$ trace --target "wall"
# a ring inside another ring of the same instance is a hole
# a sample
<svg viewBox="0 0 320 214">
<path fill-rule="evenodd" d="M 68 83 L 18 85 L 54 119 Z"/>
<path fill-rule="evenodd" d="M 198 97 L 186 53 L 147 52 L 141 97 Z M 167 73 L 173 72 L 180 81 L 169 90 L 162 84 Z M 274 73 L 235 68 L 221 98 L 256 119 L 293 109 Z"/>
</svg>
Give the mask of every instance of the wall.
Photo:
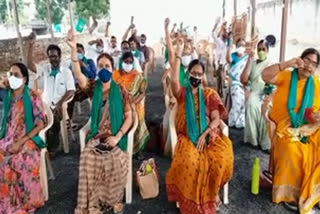
<svg viewBox="0 0 320 214">
<path fill-rule="evenodd" d="M 8 71 L 10 65 L 15 62 L 22 61 L 19 46 L 18 39 L 8 39 L 6 40 L 0 40 L 0 73 Z M 62 58 L 65 59 L 70 58 L 70 48 L 66 42 L 66 38 L 60 38 L 50 39 L 49 38 L 37 39 L 34 46 L 33 55 L 34 63 L 38 63 L 47 59 L 46 53 L 46 49 L 49 44 L 57 44 L 61 48 L 62 52 Z M 85 44 L 92 39 L 95 39 L 91 35 L 87 34 L 82 34 L 77 36 L 78 42 Z M 23 46 L 26 54 L 28 50 L 28 44 L 27 37 L 23 37 Z"/>
</svg>

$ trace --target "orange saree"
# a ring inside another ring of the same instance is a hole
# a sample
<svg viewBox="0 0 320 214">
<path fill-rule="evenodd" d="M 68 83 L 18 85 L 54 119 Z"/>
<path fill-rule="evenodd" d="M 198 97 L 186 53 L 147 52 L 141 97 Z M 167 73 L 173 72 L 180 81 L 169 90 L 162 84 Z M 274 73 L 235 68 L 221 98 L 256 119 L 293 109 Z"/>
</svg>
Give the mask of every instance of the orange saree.
<svg viewBox="0 0 320 214">
<path fill-rule="evenodd" d="M 135 97 L 140 95 L 141 91 L 145 91 L 147 84 L 146 80 L 140 73 L 136 71 L 132 71 L 129 73 L 122 73 L 121 71 L 117 70 L 118 71 L 114 71 L 112 77 L 115 82 L 125 88 L 132 97 Z M 135 133 L 134 140 L 134 145 L 133 152 L 134 154 L 138 152 L 144 148 L 146 144 L 149 139 L 149 134 L 145 121 L 145 113 L 144 102 L 145 98 L 142 101 L 135 105 L 138 116 L 139 122 L 139 124 Z"/>
<path fill-rule="evenodd" d="M 287 105 L 291 75 L 291 71 L 283 71 L 278 74 L 276 83 L 277 89 L 276 93 L 273 99 L 273 106 L 270 113 L 270 118 L 276 123 L 276 131 L 272 139 L 273 145 L 272 161 L 273 179 L 272 199 L 274 203 L 287 202 L 293 202 L 298 205 L 300 214 L 304 214 L 310 211 L 319 200 L 320 191 L 319 182 L 319 125 L 317 124 L 313 125 L 313 131 L 308 136 L 308 142 L 305 144 L 300 142 L 295 136 L 291 130 L 291 121 L 288 112 Z M 306 80 L 298 80 L 296 101 L 297 103 L 295 111 L 297 112 L 302 102 Z M 314 95 L 312 109 L 313 112 L 319 112 L 319 79 L 315 77 L 314 79 Z"/>
<path fill-rule="evenodd" d="M 216 214 L 216 198 L 220 188 L 231 179 L 233 172 L 233 154 L 232 143 L 229 138 L 223 135 L 220 129 L 216 129 L 210 136 L 208 147 L 204 151 L 199 152 L 189 138 L 187 133 L 185 107 L 185 89 L 178 100 L 178 109 L 176 119 L 176 127 L 178 139 L 173 161 L 169 170 L 166 176 L 166 188 L 169 201 L 175 201 L 179 202 L 181 214 Z M 218 110 L 220 114 L 220 118 L 225 118 L 227 113 L 217 93 L 211 89 L 203 89 L 206 109 L 206 116 L 208 120 L 211 111 Z M 195 95 L 195 111 L 199 111 L 198 103 L 197 101 L 199 96 Z"/>
</svg>

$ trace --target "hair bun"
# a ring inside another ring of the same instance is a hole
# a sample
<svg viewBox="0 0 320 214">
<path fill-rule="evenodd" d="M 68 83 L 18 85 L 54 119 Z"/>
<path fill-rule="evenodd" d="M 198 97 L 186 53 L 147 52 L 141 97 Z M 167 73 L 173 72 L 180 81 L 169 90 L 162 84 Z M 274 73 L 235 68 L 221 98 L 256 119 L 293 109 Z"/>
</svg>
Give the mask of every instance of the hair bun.
<svg viewBox="0 0 320 214">
<path fill-rule="evenodd" d="M 274 47 L 276 43 L 276 37 L 273 35 L 268 35 L 268 37 L 267 35 L 265 39 L 266 41 L 270 47 Z"/>
</svg>

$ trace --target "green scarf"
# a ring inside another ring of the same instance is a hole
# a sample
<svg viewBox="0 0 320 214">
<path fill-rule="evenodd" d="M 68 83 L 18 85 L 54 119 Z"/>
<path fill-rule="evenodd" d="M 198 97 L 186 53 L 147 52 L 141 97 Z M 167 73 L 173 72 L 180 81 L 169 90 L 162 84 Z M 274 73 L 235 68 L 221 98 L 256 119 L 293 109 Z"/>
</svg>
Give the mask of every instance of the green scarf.
<svg viewBox="0 0 320 214">
<path fill-rule="evenodd" d="M 191 86 L 190 85 L 186 87 L 186 102 L 185 106 L 186 116 L 187 132 L 190 139 L 195 146 L 196 146 L 197 141 L 201 134 L 206 130 L 207 126 L 207 124 L 205 112 L 205 105 L 203 92 L 202 88 L 198 87 L 199 110 L 199 116 L 200 130 L 197 122 L 197 118 L 194 106 L 194 98 L 192 92 Z"/>
<path fill-rule="evenodd" d="M 165 54 L 164 59 L 165 57 L 165 62 L 166 64 L 169 60 L 169 56 L 167 48 L 165 50 Z"/>
<path fill-rule="evenodd" d="M 289 91 L 289 95 L 287 105 L 288 112 L 291 120 L 292 126 L 294 128 L 298 128 L 298 127 L 307 123 L 305 119 L 304 118 L 305 110 L 308 108 L 312 107 L 313 102 L 314 90 L 313 80 L 312 76 L 308 77 L 304 90 L 304 94 L 302 102 L 298 112 L 297 113 L 293 110 L 296 108 L 296 98 L 298 82 L 298 70 L 294 69 L 291 74 L 291 79 Z M 307 142 L 307 138 L 303 137 L 300 141 L 304 143 Z"/>
<path fill-rule="evenodd" d="M 23 95 L 23 100 L 24 116 L 24 120 L 26 128 L 26 133 L 28 133 L 32 131 L 34 127 L 34 122 L 31 99 L 30 96 L 29 92 L 29 88 L 26 86 L 24 86 Z M 11 103 L 13 91 L 12 89 L 9 89 L 5 97 L 3 105 L 3 116 L 1 125 L 0 138 L 1 139 L 5 138 L 6 131 L 8 112 L 10 112 Z M 44 148 L 46 147 L 46 143 L 37 135 L 33 137 L 32 138 L 33 142 L 40 148 Z"/>
<path fill-rule="evenodd" d="M 111 123 L 111 127 L 112 135 L 115 136 L 120 129 L 123 123 L 123 101 L 121 98 L 121 94 L 119 86 L 111 79 L 111 86 L 109 96 L 109 110 Z M 103 91 L 102 82 L 98 79 L 95 84 L 92 104 L 91 117 L 90 133 L 86 139 L 87 142 L 94 137 L 98 133 L 99 123 L 101 116 L 101 112 L 103 100 Z M 119 142 L 117 146 L 123 151 L 127 151 L 127 135 L 123 135 Z"/>
<path fill-rule="evenodd" d="M 51 77 L 52 75 L 54 78 L 59 71 L 59 69 L 54 69 L 52 67 L 50 74 Z"/>
<path fill-rule="evenodd" d="M 139 50 L 135 50 L 133 54 L 135 58 L 140 58 L 141 54 Z"/>
<path fill-rule="evenodd" d="M 182 64 L 181 62 L 180 64 L 179 79 L 180 84 L 181 86 L 186 88 L 187 87 L 189 86 L 189 80 L 187 72 L 185 70 L 183 65 Z"/>
</svg>

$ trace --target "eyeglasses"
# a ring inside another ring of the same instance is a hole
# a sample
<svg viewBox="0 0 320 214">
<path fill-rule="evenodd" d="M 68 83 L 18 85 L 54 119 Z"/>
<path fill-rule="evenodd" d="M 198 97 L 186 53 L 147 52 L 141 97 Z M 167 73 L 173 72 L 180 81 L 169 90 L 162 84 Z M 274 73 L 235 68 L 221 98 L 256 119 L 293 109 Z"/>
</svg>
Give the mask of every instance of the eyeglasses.
<svg viewBox="0 0 320 214">
<path fill-rule="evenodd" d="M 303 60 L 306 64 L 310 64 L 313 66 L 311 67 L 317 68 L 319 66 L 317 62 L 313 61 L 309 58 L 308 57 L 304 57 Z"/>
</svg>

